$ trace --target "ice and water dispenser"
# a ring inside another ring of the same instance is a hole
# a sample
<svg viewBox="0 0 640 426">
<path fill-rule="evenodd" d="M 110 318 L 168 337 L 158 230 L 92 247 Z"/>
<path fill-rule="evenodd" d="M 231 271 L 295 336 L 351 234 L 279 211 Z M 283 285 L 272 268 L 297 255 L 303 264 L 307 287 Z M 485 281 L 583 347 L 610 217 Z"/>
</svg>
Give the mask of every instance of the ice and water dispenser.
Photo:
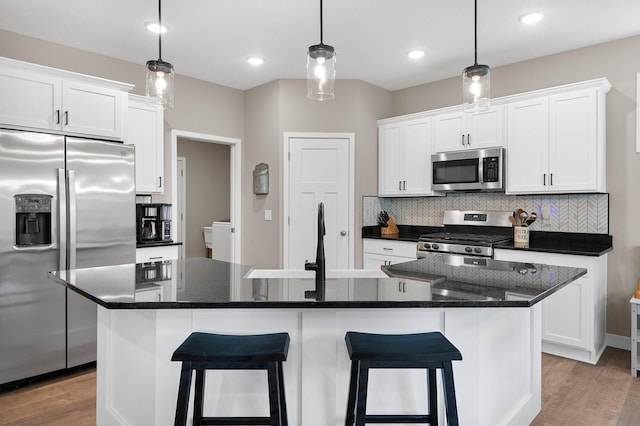
<svg viewBox="0 0 640 426">
<path fill-rule="evenodd" d="M 15 241 L 17 247 L 27 247 L 39 245 L 50 245 L 52 242 L 52 228 L 51 224 L 52 216 L 52 201 L 53 197 L 51 195 L 29 194 L 18 194 L 14 195 L 15 211 Z"/>
</svg>

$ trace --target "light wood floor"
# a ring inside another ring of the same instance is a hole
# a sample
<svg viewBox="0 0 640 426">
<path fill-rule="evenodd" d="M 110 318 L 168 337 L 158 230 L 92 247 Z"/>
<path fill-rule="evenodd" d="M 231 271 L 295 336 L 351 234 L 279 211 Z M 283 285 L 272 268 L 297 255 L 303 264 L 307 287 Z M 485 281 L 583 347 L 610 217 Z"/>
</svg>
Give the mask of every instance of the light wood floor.
<svg viewBox="0 0 640 426">
<path fill-rule="evenodd" d="M 542 411 L 533 422 L 534 426 L 603 425 L 620 425 L 625 426 L 640 425 L 640 378 L 632 378 L 630 374 L 630 353 L 626 351 L 607 347 L 597 366 L 582 363 L 545 354 L 542 359 Z M 37 384 L 21 389 L 0 394 L 0 425 L 54 425 L 77 426 L 95 425 L 95 370 L 92 369 Z"/>
</svg>

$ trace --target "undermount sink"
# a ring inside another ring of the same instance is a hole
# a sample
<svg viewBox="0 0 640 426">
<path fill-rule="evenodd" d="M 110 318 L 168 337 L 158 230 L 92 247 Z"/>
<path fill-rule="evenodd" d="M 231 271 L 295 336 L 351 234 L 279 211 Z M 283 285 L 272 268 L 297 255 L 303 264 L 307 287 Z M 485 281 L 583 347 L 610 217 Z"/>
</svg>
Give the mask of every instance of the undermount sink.
<svg viewBox="0 0 640 426">
<path fill-rule="evenodd" d="M 315 279 L 315 272 L 299 269 L 290 269 L 286 270 L 282 269 L 251 269 L 244 278 L 250 279 L 255 278 L 293 279 Z M 326 279 L 355 278 L 389 278 L 386 274 L 380 270 L 358 269 L 340 269 L 336 270 L 326 270 Z"/>
</svg>

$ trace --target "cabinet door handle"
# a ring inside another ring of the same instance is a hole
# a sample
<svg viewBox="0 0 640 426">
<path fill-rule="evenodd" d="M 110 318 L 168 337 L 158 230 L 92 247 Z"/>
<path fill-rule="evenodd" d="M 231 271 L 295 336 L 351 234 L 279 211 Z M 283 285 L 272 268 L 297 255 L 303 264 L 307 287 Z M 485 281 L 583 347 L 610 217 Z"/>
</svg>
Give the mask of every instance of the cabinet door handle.
<svg viewBox="0 0 640 426">
<path fill-rule="evenodd" d="M 403 190 L 406 190 L 406 181 L 403 181 Z"/>
<path fill-rule="evenodd" d="M 402 190 L 402 181 L 399 181 L 399 190 Z"/>
<path fill-rule="evenodd" d="M 65 117 L 65 125 L 68 125 L 69 123 L 69 116 L 68 111 L 65 111 L 64 115 Z"/>
<path fill-rule="evenodd" d="M 162 176 L 159 176 L 159 188 L 162 188 Z"/>
<path fill-rule="evenodd" d="M 467 145 L 470 146 L 470 134 L 467 134 Z"/>
<path fill-rule="evenodd" d="M 58 110 L 60 109 L 56 110 L 56 124 L 60 124 L 60 110 Z"/>
<path fill-rule="evenodd" d="M 403 293 L 406 293 L 406 282 L 402 282 L 403 286 Z"/>
<path fill-rule="evenodd" d="M 543 186 L 546 186 L 546 174 L 547 173 L 543 174 Z"/>
<path fill-rule="evenodd" d="M 461 139 L 461 143 L 464 148 L 465 145 L 464 138 L 464 134 L 462 134 Z"/>
<path fill-rule="evenodd" d="M 401 292 L 402 292 L 402 282 L 399 281 L 398 287 L 398 291 Z"/>
<path fill-rule="evenodd" d="M 550 176 L 550 186 L 553 186 L 553 173 L 551 173 Z"/>
</svg>

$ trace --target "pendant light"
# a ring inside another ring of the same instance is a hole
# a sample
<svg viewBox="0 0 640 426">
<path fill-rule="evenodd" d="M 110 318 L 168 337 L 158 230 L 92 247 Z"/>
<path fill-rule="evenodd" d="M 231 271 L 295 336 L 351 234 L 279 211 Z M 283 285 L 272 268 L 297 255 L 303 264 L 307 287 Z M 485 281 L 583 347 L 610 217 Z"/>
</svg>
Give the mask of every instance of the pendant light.
<svg viewBox="0 0 640 426">
<path fill-rule="evenodd" d="M 146 96 L 149 103 L 161 105 L 164 108 L 172 108 L 174 100 L 174 68 L 172 64 L 162 60 L 162 32 L 158 32 L 159 59 L 147 61 Z M 160 28 L 162 27 L 161 16 L 161 0 L 158 0 L 158 11 L 159 17 L 158 24 Z"/>
<path fill-rule="evenodd" d="M 486 65 L 478 65 L 477 58 L 477 0 L 474 0 L 474 65 L 468 67 L 464 69 L 462 74 L 463 90 L 463 107 L 466 112 L 481 112 L 487 110 L 490 106 L 490 68 Z"/>
<path fill-rule="evenodd" d="M 320 0 L 320 43 L 309 47 L 307 57 L 307 98 L 321 101 L 335 98 L 334 92 L 336 69 L 335 70 L 336 61 L 336 53 L 332 46 L 323 44 L 323 5 L 322 0 Z"/>
</svg>

